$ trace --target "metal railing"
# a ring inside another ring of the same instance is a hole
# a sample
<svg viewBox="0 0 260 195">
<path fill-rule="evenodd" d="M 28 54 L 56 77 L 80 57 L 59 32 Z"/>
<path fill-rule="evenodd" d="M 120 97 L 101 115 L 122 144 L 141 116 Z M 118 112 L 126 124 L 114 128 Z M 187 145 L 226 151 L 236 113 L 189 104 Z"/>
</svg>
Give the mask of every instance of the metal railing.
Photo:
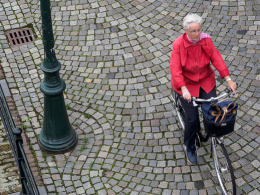
<svg viewBox="0 0 260 195">
<path fill-rule="evenodd" d="M 7 103 L 1 86 L 0 84 L 0 115 L 10 143 L 15 159 L 19 169 L 20 175 L 20 179 L 22 186 L 22 190 L 20 194 L 25 195 L 40 195 L 36 184 L 32 173 L 26 156 L 23 147 L 23 140 L 21 135 L 22 133 L 22 129 L 20 128 L 16 128 L 12 117 Z"/>
</svg>

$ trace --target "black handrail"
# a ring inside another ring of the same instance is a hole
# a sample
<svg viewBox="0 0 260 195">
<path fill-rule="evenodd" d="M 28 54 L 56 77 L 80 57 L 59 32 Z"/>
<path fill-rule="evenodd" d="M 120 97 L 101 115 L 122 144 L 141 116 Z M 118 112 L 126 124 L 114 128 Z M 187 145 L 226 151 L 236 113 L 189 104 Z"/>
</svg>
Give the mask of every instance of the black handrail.
<svg viewBox="0 0 260 195">
<path fill-rule="evenodd" d="M 21 194 L 26 195 L 40 195 L 39 191 L 36 184 L 32 173 L 26 156 L 23 147 L 23 140 L 21 135 L 22 133 L 22 129 L 20 128 L 16 128 L 12 117 L 1 86 L 0 84 L 0 115 L 10 143 L 15 159 L 19 169 L 20 175 L 20 180 L 22 185 L 22 189 Z"/>
</svg>

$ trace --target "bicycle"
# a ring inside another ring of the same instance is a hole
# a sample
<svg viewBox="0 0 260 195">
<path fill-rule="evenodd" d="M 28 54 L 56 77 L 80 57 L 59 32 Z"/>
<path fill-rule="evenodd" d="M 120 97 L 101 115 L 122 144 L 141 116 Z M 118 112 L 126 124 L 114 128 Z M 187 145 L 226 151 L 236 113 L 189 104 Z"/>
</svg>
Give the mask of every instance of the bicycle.
<svg viewBox="0 0 260 195">
<path fill-rule="evenodd" d="M 228 191 L 231 187 L 232 189 L 233 195 L 236 195 L 236 186 L 234 174 L 230 159 L 224 144 L 224 140 L 223 136 L 220 137 L 216 137 L 212 136 L 211 139 L 211 159 L 213 156 L 214 165 L 219 183 L 222 191 L 224 195 L 228 195 Z M 178 96 L 177 93 L 172 90 L 172 99 L 174 104 L 174 108 L 177 114 L 177 117 L 181 127 L 184 132 L 185 123 L 184 125 L 185 118 L 185 114 L 184 109 L 183 109 L 179 98 L 183 98 L 182 96 Z M 228 95 L 233 96 L 233 93 L 231 89 L 227 89 L 224 94 L 221 95 L 217 97 L 213 97 L 209 99 L 202 99 L 194 97 L 192 97 L 193 106 L 197 106 L 203 102 L 214 102 L 220 99 L 227 97 Z M 206 132 L 204 135 L 200 131 L 196 133 L 196 138 L 195 143 L 197 147 L 201 147 L 201 142 L 207 142 L 209 138 L 209 134 L 208 136 Z"/>
</svg>

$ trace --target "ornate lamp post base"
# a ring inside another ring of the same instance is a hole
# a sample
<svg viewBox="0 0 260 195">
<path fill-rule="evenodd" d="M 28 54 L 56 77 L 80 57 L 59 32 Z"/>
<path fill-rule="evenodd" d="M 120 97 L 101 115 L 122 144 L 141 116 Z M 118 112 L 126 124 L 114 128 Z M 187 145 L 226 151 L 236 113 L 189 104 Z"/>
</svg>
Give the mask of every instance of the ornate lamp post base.
<svg viewBox="0 0 260 195">
<path fill-rule="evenodd" d="M 67 138 L 61 139 L 62 140 L 48 141 L 48 139 L 43 135 L 42 130 L 39 137 L 40 145 L 41 148 L 49 153 L 65 153 L 71 150 L 76 146 L 77 140 L 77 136 L 74 130 L 72 128 L 71 131 Z"/>
<path fill-rule="evenodd" d="M 62 92 L 65 88 L 65 84 L 63 80 L 60 80 L 60 85 L 56 86 L 54 91 L 54 89 L 47 88 L 44 82 L 42 82 L 40 87 L 44 94 L 44 113 L 43 128 L 39 136 L 40 147 L 50 153 L 64 153 L 69 150 L 73 148 L 77 142 L 77 136 L 75 131 L 70 124 L 67 113 L 65 105 L 64 97 Z M 48 80 L 48 76 L 46 76 L 47 81 Z"/>
</svg>

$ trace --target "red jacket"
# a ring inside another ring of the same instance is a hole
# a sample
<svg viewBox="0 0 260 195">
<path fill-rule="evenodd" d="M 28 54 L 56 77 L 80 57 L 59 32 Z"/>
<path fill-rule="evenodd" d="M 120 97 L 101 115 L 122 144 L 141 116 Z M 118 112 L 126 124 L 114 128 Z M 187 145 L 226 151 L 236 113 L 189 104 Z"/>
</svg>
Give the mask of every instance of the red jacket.
<svg viewBox="0 0 260 195">
<path fill-rule="evenodd" d="M 192 45 L 187 38 L 186 33 L 176 39 L 173 43 L 173 49 L 171 55 L 170 63 L 171 79 L 171 84 L 173 88 L 177 93 L 182 94 L 181 89 L 182 86 L 186 86 L 190 93 L 194 97 L 199 97 L 200 86 L 208 93 L 215 87 L 216 83 L 215 76 L 214 72 L 210 66 L 210 60 L 212 64 L 217 70 L 222 78 L 230 74 L 225 63 L 218 50 L 214 46 L 212 42 L 211 38 L 205 38 L 198 42 L 197 45 Z M 193 53 L 196 51 L 196 54 Z"/>
</svg>

